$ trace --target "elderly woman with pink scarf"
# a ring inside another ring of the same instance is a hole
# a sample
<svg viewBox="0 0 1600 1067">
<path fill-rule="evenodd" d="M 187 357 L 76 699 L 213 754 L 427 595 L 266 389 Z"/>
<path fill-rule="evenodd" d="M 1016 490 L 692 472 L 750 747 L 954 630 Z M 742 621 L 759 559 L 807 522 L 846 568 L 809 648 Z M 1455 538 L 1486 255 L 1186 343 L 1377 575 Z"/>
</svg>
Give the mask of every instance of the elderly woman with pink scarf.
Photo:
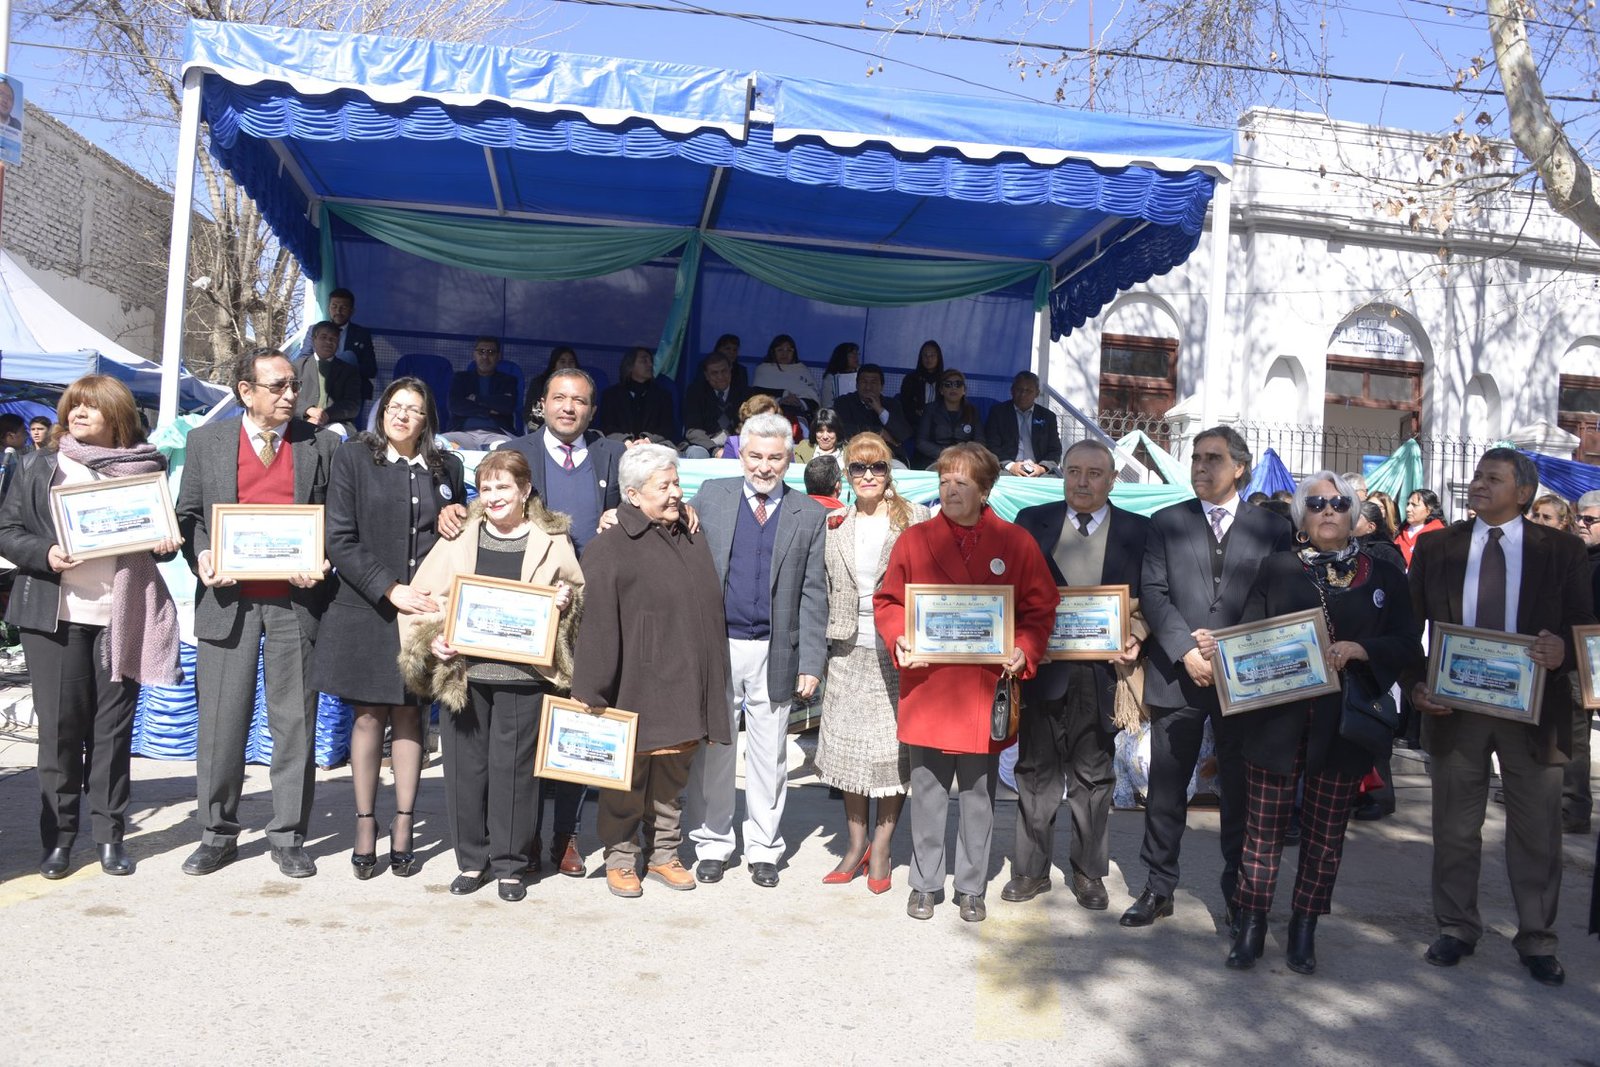
<svg viewBox="0 0 1600 1067">
<path fill-rule="evenodd" d="M 134 864 L 122 845 L 130 787 L 131 736 L 140 684 L 174 684 L 179 679 L 177 610 L 156 568 L 157 557 L 169 558 L 179 546 L 174 538 L 150 550 L 80 561 L 59 545 L 51 511 L 50 488 L 166 470 L 165 458 L 145 441 L 133 395 L 113 377 L 89 374 L 70 385 L 59 402 L 57 448 L 30 453 L 0 508 L 0 552 L 19 569 L 5 619 L 19 628 L 30 675 L 39 732 L 37 771 L 42 795 L 41 831 L 44 851 L 39 873 L 50 880 L 67 876 L 80 823 L 80 794 L 88 793 L 92 832 L 103 871 L 114 876 L 133 874 Z"/>
</svg>

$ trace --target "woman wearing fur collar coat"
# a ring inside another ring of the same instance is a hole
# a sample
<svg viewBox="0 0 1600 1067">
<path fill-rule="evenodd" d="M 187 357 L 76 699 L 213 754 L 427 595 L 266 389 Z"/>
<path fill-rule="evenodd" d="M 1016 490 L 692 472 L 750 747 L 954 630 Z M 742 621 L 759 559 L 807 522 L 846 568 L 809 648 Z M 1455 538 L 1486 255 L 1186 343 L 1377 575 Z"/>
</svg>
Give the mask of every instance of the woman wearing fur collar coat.
<svg viewBox="0 0 1600 1067">
<path fill-rule="evenodd" d="M 520 902 L 526 895 L 522 876 L 534 853 L 535 810 L 540 783 L 532 775 L 542 697 L 570 686 L 573 643 L 581 610 L 583 579 L 563 515 L 548 511 L 532 492 L 531 470 L 520 452 L 507 450 L 492 452 L 477 468 L 478 499 L 459 538 L 435 545 L 412 582 L 431 591 L 448 590 L 457 574 L 475 574 L 558 588 L 556 606 L 560 613 L 554 665 L 547 668 L 492 661 L 458 653 L 443 641 L 443 614 L 402 616 L 401 665 L 411 690 L 430 694 L 448 710 L 441 726 L 450 825 L 460 875 L 450 885 L 452 895 L 467 895 L 496 878 L 501 899 Z"/>
</svg>

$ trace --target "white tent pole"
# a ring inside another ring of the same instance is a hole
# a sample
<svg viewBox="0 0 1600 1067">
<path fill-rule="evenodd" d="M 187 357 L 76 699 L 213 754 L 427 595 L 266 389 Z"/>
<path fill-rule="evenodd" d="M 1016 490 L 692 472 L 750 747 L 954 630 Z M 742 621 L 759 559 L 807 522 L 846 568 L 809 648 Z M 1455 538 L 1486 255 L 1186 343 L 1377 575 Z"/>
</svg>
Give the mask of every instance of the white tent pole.
<svg viewBox="0 0 1600 1067">
<path fill-rule="evenodd" d="M 188 291 L 188 264 L 199 134 L 201 71 L 192 69 L 185 74 L 181 102 L 181 115 L 176 169 L 164 323 L 158 425 L 166 425 L 176 416 Z"/>
<path fill-rule="evenodd" d="M 1232 341 L 1226 304 L 1228 289 L 1228 261 L 1231 212 L 1231 182 L 1218 177 L 1211 205 L 1211 263 L 1208 289 L 1203 380 L 1200 390 L 1202 401 L 1201 426 L 1215 425 L 1224 414 L 1223 404 L 1232 402 L 1235 395 L 1232 380 L 1224 382 L 1224 375 L 1231 379 L 1233 362 L 1229 351 Z"/>
</svg>

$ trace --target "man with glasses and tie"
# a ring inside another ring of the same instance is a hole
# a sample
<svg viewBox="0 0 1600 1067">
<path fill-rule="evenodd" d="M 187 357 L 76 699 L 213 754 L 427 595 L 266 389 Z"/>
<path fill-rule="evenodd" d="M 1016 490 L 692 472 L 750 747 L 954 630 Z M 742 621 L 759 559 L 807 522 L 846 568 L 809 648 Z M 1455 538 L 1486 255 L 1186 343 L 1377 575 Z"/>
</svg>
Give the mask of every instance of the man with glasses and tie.
<svg viewBox="0 0 1600 1067">
<path fill-rule="evenodd" d="M 788 718 L 792 699 L 812 697 L 825 668 L 828 600 L 824 558 L 825 510 L 803 493 L 785 488 L 783 478 L 792 456 L 793 435 L 787 418 L 766 412 L 747 419 L 741 431 L 740 459 L 744 477 L 708 480 L 693 498 L 722 584 L 731 666 L 729 709 L 736 744 L 739 709 L 743 706 L 746 743 L 744 849 L 755 885 L 768 888 L 778 885 L 778 863 L 786 850 L 780 827 L 786 796 Z M 696 851 L 696 879 L 704 884 L 720 881 L 735 849 L 736 745 L 708 744 L 696 750 L 688 786 L 686 820 Z"/>
<path fill-rule="evenodd" d="M 1069 886 L 1081 907 L 1104 911 L 1110 902 L 1102 880 L 1109 872 L 1109 820 L 1114 782 L 1116 665 L 1131 665 L 1139 657 L 1140 641 L 1135 635 L 1115 660 L 1041 663 L 1034 678 L 1023 683 L 1017 759 L 1018 819 L 1012 877 L 1002 891 L 1003 901 L 1024 902 L 1051 888 L 1050 869 L 1055 823 L 1065 785 L 1072 826 Z M 1110 504 L 1118 467 L 1109 448 L 1099 440 L 1081 440 L 1062 456 L 1064 501 L 1026 508 L 1017 515 L 1016 524 L 1036 539 L 1058 586 L 1127 585 L 1131 602 L 1138 602 L 1149 519 Z"/>
<path fill-rule="evenodd" d="M 1555 926 L 1562 871 L 1561 820 L 1562 768 L 1571 754 L 1572 715 L 1545 713 L 1535 725 L 1451 708 L 1435 703 L 1427 679 L 1413 672 L 1403 679 L 1414 708 L 1424 714 L 1423 743 L 1431 758 L 1433 839 L 1432 895 L 1439 935 L 1424 955 L 1428 963 L 1449 968 L 1473 953 L 1485 929 L 1477 906 L 1483 825 L 1489 792 L 1491 754 L 1498 756 L 1506 803 L 1505 850 L 1518 927 L 1512 945 L 1535 981 L 1551 986 L 1563 984 Z M 1476 518 L 1418 540 L 1408 578 L 1418 620 L 1535 636 L 1527 657 L 1547 670 L 1543 707 L 1565 709 L 1556 691 L 1569 683 L 1557 671 L 1573 661 L 1572 627 L 1596 621 L 1582 544 L 1563 532 L 1526 521 L 1522 516 L 1538 487 L 1538 472 L 1531 460 L 1512 448 L 1495 448 L 1483 453 L 1469 485 L 1468 500 Z"/>
<path fill-rule="evenodd" d="M 1196 765 L 1206 721 L 1212 722 L 1221 804 L 1222 895 L 1230 919 L 1245 833 L 1245 771 L 1236 722 L 1221 719 L 1210 662 L 1198 649 L 1200 635 L 1239 623 L 1249 589 L 1264 558 L 1293 546 L 1292 526 L 1282 516 L 1244 502 L 1239 491 L 1249 483 L 1252 457 L 1244 438 L 1229 426 L 1201 430 L 1192 443 L 1191 484 L 1197 499 L 1170 506 L 1152 515 L 1141 576 L 1141 607 L 1151 634 L 1145 645 L 1145 702 L 1149 710 L 1151 751 L 1142 858 L 1149 872 L 1146 887 L 1119 920 L 1124 927 L 1143 927 L 1173 913 L 1173 897 L 1179 878 L 1179 855 L 1188 806 L 1187 789 Z"/>
<path fill-rule="evenodd" d="M 176 509 L 186 558 L 200 580 L 193 614 L 197 651 L 196 680 L 199 720 L 196 778 L 201 844 L 182 866 L 185 873 L 205 876 L 235 859 L 247 737 L 253 712 L 258 665 L 264 664 L 268 724 L 272 739 L 271 785 L 273 814 L 265 832 L 274 862 L 288 878 L 311 877 L 317 869 L 304 848 L 314 789 L 313 743 L 317 692 L 309 684 L 311 652 L 326 601 L 326 559 L 320 571 L 277 581 L 238 581 L 215 574 L 210 546 L 213 504 L 323 504 L 338 437 L 293 416 L 299 385 L 290 360 L 278 349 L 259 348 L 241 355 L 232 377 L 244 414 L 197 427 L 185 441 L 185 465 Z"/>
</svg>

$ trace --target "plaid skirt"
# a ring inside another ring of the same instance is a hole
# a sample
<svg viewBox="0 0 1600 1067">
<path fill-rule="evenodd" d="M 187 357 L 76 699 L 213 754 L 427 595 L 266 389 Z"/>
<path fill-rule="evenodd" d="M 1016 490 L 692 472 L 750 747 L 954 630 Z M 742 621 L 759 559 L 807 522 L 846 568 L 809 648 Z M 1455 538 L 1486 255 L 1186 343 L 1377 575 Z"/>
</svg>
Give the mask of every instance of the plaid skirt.
<svg viewBox="0 0 1600 1067">
<path fill-rule="evenodd" d="M 890 656 L 878 640 L 866 641 L 856 640 L 830 641 L 826 683 L 815 760 L 819 779 L 845 792 L 872 797 L 906 794 L 909 781 L 909 758 L 906 748 L 898 741 L 896 713 L 899 694 L 898 674 Z"/>
</svg>

